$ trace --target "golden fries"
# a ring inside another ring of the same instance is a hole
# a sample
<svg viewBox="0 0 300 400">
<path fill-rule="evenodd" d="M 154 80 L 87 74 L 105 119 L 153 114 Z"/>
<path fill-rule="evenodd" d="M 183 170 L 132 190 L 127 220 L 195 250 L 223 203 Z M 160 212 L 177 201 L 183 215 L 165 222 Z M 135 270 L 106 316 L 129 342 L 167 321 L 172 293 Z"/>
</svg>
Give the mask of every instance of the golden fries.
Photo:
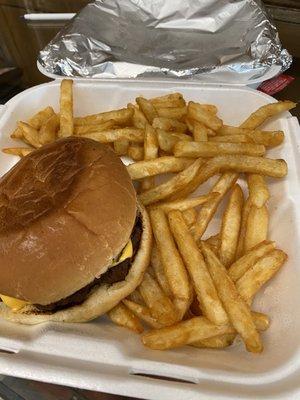
<svg viewBox="0 0 300 400">
<path fill-rule="evenodd" d="M 154 118 L 158 117 L 157 111 L 156 110 L 150 101 L 142 97 L 138 97 L 137 99 L 136 97 L 136 101 L 141 111 L 142 111 L 146 118 L 149 123 L 152 124 L 154 119 Z"/>
<path fill-rule="evenodd" d="M 173 210 L 185 211 L 198 206 L 214 200 L 214 199 L 218 197 L 217 193 L 212 192 L 206 195 L 199 196 L 197 197 L 184 199 L 171 202 L 166 202 L 158 203 L 157 207 L 158 206 L 164 210 L 167 213 Z"/>
<path fill-rule="evenodd" d="M 55 141 L 60 124 L 60 120 L 58 115 L 57 114 L 53 114 L 41 127 L 39 133 L 39 141 L 41 145 L 43 145 Z"/>
<path fill-rule="evenodd" d="M 220 233 L 220 246 L 219 255 L 221 263 L 226 267 L 231 265 L 235 258 L 238 241 L 239 234 L 240 230 L 241 218 L 243 202 L 243 193 L 239 185 L 236 184 L 234 187 L 223 216 Z"/>
<path fill-rule="evenodd" d="M 69 79 L 64 79 L 61 81 L 60 92 L 60 125 L 59 136 L 62 137 L 70 136 L 74 134 L 73 129 L 74 131 L 73 110 L 73 81 Z"/>
<path fill-rule="evenodd" d="M 156 110 L 159 117 L 175 119 L 180 120 L 186 115 L 187 111 L 187 107 L 185 105 L 184 107 L 168 108 L 164 107 L 158 108 L 157 106 Z"/>
<path fill-rule="evenodd" d="M 265 105 L 261 107 L 250 115 L 240 126 L 241 128 L 254 129 L 260 126 L 266 119 L 282 112 L 287 111 L 295 107 L 296 107 L 296 103 L 289 101 L 278 101 L 280 102 Z"/>
<path fill-rule="evenodd" d="M 258 259 L 262 257 L 271 251 L 275 249 L 275 243 L 268 241 L 263 241 L 255 246 L 254 248 L 249 251 L 243 256 L 233 263 L 228 270 L 228 274 L 233 281 L 235 282 L 244 275 L 247 270 L 255 264 Z"/>
<path fill-rule="evenodd" d="M 174 131 L 180 133 L 186 133 L 187 129 L 187 128 L 186 124 L 178 121 L 178 120 L 170 118 L 162 117 L 157 117 L 153 120 L 152 126 L 156 129 L 160 129 L 164 131 Z"/>
<path fill-rule="evenodd" d="M 140 144 L 136 143 L 132 143 L 128 146 L 127 155 L 135 161 L 138 162 L 138 161 L 142 161 L 144 158 L 144 150 L 142 146 Z"/>
<path fill-rule="evenodd" d="M 146 125 L 148 124 L 148 120 L 147 119 L 143 113 L 138 107 L 139 106 L 134 106 L 134 105 L 130 103 L 126 106 L 133 111 L 132 122 L 133 126 L 140 129 L 145 129 Z"/>
<path fill-rule="evenodd" d="M 258 291 L 267 281 L 271 279 L 282 266 L 287 259 L 287 255 L 281 250 L 275 249 L 268 253 L 264 256 L 259 259 L 254 265 L 247 270 L 241 278 L 236 281 L 236 287 L 238 291 L 242 297 L 248 304 L 252 303 L 253 298 Z"/>
<path fill-rule="evenodd" d="M 126 166 L 131 177 L 131 179 L 135 180 L 142 179 L 148 177 L 166 173 L 175 172 L 179 172 L 183 170 L 193 163 L 193 160 L 185 158 L 177 158 L 169 156 L 161 157 L 153 160 L 143 161 Z"/>
<path fill-rule="evenodd" d="M 169 197 L 173 194 L 180 191 L 183 187 L 193 180 L 193 179 L 197 174 L 203 162 L 201 159 L 198 159 L 190 165 L 185 169 L 172 178 L 168 181 L 157 186 L 145 192 L 140 195 L 140 201 L 145 205 L 149 205 Z"/>
<path fill-rule="evenodd" d="M 147 123 L 145 131 L 144 146 L 144 160 L 149 160 L 156 159 L 158 156 L 158 147 L 157 136 L 154 128 L 148 124 Z M 155 182 L 153 177 L 151 178 L 147 178 L 142 181 L 142 190 L 146 190 L 149 189 L 155 185 Z"/>
<path fill-rule="evenodd" d="M 156 244 L 154 243 L 152 250 L 151 257 L 151 265 L 154 271 L 155 276 L 158 283 L 167 296 L 172 297 L 172 291 L 171 291 L 169 283 L 166 276 L 159 252 L 159 251 Z"/>
<path fill-rule="evenodd" d="M 21 157 L 27 156 L 26 155 L 31 153 L 34 149 L 32 148 L 23 148 L 13 147 L 11 148 L 3 148 L 2 151 L 3 152 L 7 154 L 15 155 Z"/>
<path fill-rule="evenodd" d="M 196 222 L 194 231 L 194 235 L 197 241 L 201 238 L 205 231 L 208 225 L 216 211 L 218 206 L 225 195 L 233 186 L 238 178 L 238 174 L 232 172 L 228 172 L 223 174 L 212 188 L 210 192 L 211 194 L 214 193 L 216 194 L 212 200 L 211 200 L 200 209 Z"/>
<path fill-rule="evenodd" d="M 250 143 L 254 142 L 246 135 L 244 134 L 238 135 L 226 135 L 220 136 L 222 135 L 215 136 L 210 138 L 209 141 L 213 142 L 232 143 Z"/>
<path fill-rule="evenodd" d="M 108 130 L 102 131 L 97 131 L 85 133 L 80 136 L 92 139 L 99 142 L 104 143 L 112 143 L 119 140 L 127 140 L 136 143 L 144 143 L 144 131 L 140 129 L 136 128 L 119 128 L 117 129 Z"/>
<path fill-rule="evenodd" d="M 49 106 L 44 109 L 38 112 L 32 117 L 28 120 L 28 124 L 34 128 L 38 130 L 39 130 L 44 123 L 54 114 L 54 111 L 52 107 Z M 23 136 L 22 129 L 18 126 L 13 133 L 11 135 L 12 138 L 17 138 L 21 139 Z"/>
<path fill-rule="evenodd" d="M 268 223 L 269 219 L 267 207 L 265 206 L 258 208 L 252 205 L 249 211 L 246 227 L 244 241 L 244 250 L 245 252 L 251 249 L 258 244 L 267 239 L 268 227 Z"/>
<path fill-rule="evenodd" d="M 111 321 L 118 325 L 133 331 L 137 333 L 142 333 L 144 329 L 143 328 L 139 320 L 124 304 L 120 303 L 119 304 L 109 311 L 107 314 Z"/>
<path fill-rule="evenodd" d="M 209 133 L 209 129 L 203 124 L 197 121 L 194 121 L 193 132 L 193 136 L 195 141 L 198 142 L 207 142 Z"/>
<path fill-rule="evenodd" d="M 265 179 L 262 175 L 256 174 L 248 174 L 247 179 L 249 191 L 249 201 L 255 206 L 259 208 L 265 205 L 270 196 L 270 194 L 268 188 L 266 184 Z"/>
<path fill-rule="evenodd" d="M 74 135 L 82 135 L 93 132 L 97 132 L 104 131 L 117 128 L 118 124 L 113 119 L 97 124 L 85 125 L 74 126 Z"/>
<path fill-rule="evenodd" d="M 149 309 L 151 314 L 158 322 L 164 326 L 169 326 L 176 322 L 178 319 L 177 311 L 169 298 L 163 291 L 155 280 L 146 272 L 144 276 L 143 280 L 139 287 L 139 290 L 145 302 Z"/>
<path fill-rule="evenodd" d="M 182 259 L 177 249 L 173 238 L 171 234 L 166 215 L 161 209 L 157 208 L 155 209 L 150 209 L 150 216 L 153 232 L 159 252 L 167 280 L 174 297 L 174 302 L 178 310 L 182 319 L 190 305 L 192 298 L 191 288 L 189 282 L 189 278 Z"/>
<path fill-rule="evenodd" d="M 150 99 L 150 102 L 156 107 L 167 107 L 165 108 L 172 107 L 180 107 L 185 106 L 185 101 L 181 93 L 173 93 L 161 96 Z"/>
<path fill-rule="evenodd" d="M 89 115 L 84 117 L 80 117 L 74 118 L 74 126 L 90 125 L 94 125 L 101 124 L 110 120 L 114 120 L 118 125 L 123 126 L 130 125 L 131 123 L 134 112 L 134 110 L 130 108 L 125 108 L 116 110 Z"/>
<path fill-rule="evenodd" d="M 184 219 L 185 222 L 189 228 L 195 223 L 197 216 L 197 212 L 194 208 L 190 208 L 183 211 L 182 210 L 182 215 Z"/>
<path fill-rule="evenodd" d="M 244 203 L 241 220 L 240 231 L 238 243 L 236 253 L 236 259 L 239 259 L 243 254 L 244 256 L 244 248 L 245 248 L 244 244 L 246 231 L 247 225 L 248 217 L 251 207 L 251 203 L 249 197 L 248 197 Z"/>
<path fill-rule="evenodd" d="M 194 347 L 201 348 L 209 348 L 218 349 L 227 347 L 231 345 L 236 337 L 236 334 L 230 333 L 226 334 L 216 336 L 199 341 L 191 343 L 190 345 Z"/>
<path fill-rule="evenodd" d="M 179 141 L 174 144 L 173 150 L 175 157 L 190 157 L 194 158 L 203 157 L 213 157 L 218 155 L 235 154 L 240 154 L 254 156 L 261 156 L 265 154 L 265 147 L 261 145 L 246 143 L 225 143 L 203 142 L 195 142 Z"/>
<path fill-rule="evenodd" d="M 19 120 L 18 126 L 22 132 L 25 142 L 32 146 L 36 148 L 40 147 L 41 145 L 39 141 L 39 132 L 34 128 L 30 125 L 24 122 L 20 121 Z"/>
<path fill-rule="evenodd" d="M 229 321 L 224 310 L 205 263 L 200 251 L 182 216 L 181 211 L 172 211 L 168 214 L 170 227 L 180 252 L 183 258 L 194 286 L 198 300 L 201 305 L 202 312 L 208 319 L 216 324 L 225 324 Z"/>
<path fill-rule="evenodd" d="M 263 349 L 262 343 L 251 314 L 250 309 L 239 294 L 234 284 L 228 275 L 225 268 L 211 250 L 208 245 L 202 242 L 201 247 L 205 257 L 209 271 L 225 309 L 233 326 L 241 336 L 245 344 L 248 351 L 257 353 L 262 351 Z"/>
<path fill-rule="evenodd" d="M 192 138 L 188 135 L 178 132 L 170 132 L 159 129 L 157 129 L 157 136 L 160 149 L 161 149 L 167 152 L 172 152 L 172 150 L 175 144 L 179 141 L 192 141 Z"/>
<path fill-rule="evenodd" d="M 127 140 L 118 140 L 114 142 L 114 149 L 117 155 L 118 154 L 119 156 L 123 156 L 127 155 L 129 146 L 129 141 Z"/>
<path fill-rule="evenodd" d="M 229 334 L 235 333 L 234 328 L 228 324 L 222 325 L 217 325 L 212 323 L 205 317 L 195 317 L 176 324 L 170 327 L 149 331 L 142 335 L 142 342 L 147 347 L 158 350 L 164 350 L 179 347 L 199 341 L 219 335 L 231 333 Z"/>
<path fill-rule="evenodd" d="M 154 318 L 153 318 L 148 307 L 145 306 L 124 298 L 123 302 L 126 307 L 138 318 L 143 321 L 148 325 L 153 328 L 154 328 L 158 329 L 164 327 Z"/>
<path fill-rule="evenodd" d="M 219 130 L 222 126 L 223 124 L 221 119 L 220 119 L 214 114 L 211 111 L 204 108 L 199 104 L 191 101 L 188 104 L 188 114 L 187 112 L 188 117 L 199 122 L 203 124 L 209 128 L 215 131 Z"/>
</svg>

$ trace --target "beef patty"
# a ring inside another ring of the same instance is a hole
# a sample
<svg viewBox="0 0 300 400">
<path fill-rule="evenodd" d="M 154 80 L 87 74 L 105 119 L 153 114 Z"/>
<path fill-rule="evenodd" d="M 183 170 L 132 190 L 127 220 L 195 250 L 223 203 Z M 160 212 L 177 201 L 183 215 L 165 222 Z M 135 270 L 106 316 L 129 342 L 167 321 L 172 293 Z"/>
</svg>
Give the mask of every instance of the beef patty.
<svg viewBox="0 0 300 400">
<path fill-rule="evenodd" d="M 125 280 L 139 248 L 142 232 L 142 219 L 140 215 L 137 216 L 134 227 L 131 235 L 131 239 L 133 248 L 133 254 L 131 258 L 126 259 L 120 263 L 115 266 L 111 267 L 103 274 L 99 278 L 95 278 L 93 282 L 82 288 L 76 292 L 69 296 L 56 302 L 46 305 L 35 304 L 36 309 L 42 313 L 51 313 L 70 307 L 83 303 L 92 291 L 97 287 L 104 284 L 108 284 L 109 285 Z"/>
</svg>

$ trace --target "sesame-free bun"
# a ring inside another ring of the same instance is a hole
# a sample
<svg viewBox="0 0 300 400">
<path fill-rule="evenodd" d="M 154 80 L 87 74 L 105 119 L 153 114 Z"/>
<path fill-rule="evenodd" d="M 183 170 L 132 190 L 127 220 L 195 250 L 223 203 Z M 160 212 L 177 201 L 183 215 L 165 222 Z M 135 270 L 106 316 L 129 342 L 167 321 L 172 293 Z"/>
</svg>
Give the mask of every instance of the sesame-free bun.
<svg viewBox="0 0 300 400">
<path fill-rule="evenodd" d="M 12 322 L 31 325 L 48 322 L 64 322 L 68 323 L 81 322 L 86 322 L 96 318 L 105 313 L 118 304 L 124 298 L 134 291 L 141 282 L 145 271 L 149 263 L 152 244 L 152 234 L 148 214 L 142 205 L 138 206 L 142 219 L 142 234 L 139 249 L 130 268 L 125 280 L 110 285 L 104 284 L 98 287 L 96 286 L 92 292 L 82 304 L 74 306 L 49 314 L 43 314 L 35 307 L 31 305 L 26 306 L 18 312 L 14 312 L 8 307 L 0 302 L 0 317 Z"/>
<path fill-rule="evenodd" d="M 59 140 L 36 150 L 20 160 L 0 181 L 0 293 L 36 304 L 47 305 L 65 298 L 87 285 L 106 271 L 128 242 L 134 226 L 137 210 L 136 194 L 129 174 L 119 158 L 110 147 L 89 139 L 73 137 Z M 106 305 L 100 305 L 101 312 L 132 289 L 142 276 L 148 254 L 145 244 L 145 256 L 136 255 L 137 266 L 128 274 L 128 281 L 116 296 L 111 293 Z M 99 296 L 95 293 L 86 301 L 97 303 Z M 68 310 L 57 313 L 63 321 Z M 91 316 L 98 314 L 99 310 Z M 104 289 L 100 288 L 102 294 Z"/>
</svg>

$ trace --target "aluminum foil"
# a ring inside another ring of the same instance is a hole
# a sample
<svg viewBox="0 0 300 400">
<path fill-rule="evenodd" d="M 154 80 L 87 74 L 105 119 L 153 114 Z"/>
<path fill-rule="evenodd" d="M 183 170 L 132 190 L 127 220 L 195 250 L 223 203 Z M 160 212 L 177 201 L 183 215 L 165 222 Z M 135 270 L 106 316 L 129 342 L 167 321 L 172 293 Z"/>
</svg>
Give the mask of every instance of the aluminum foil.
<svg viewBox="0 0 300 400">
<path fill-rule="evenodd" d="M 84 7 L 40 53 L 38 60 L 46 74 L 62 76 L 92 78 L 174 78 L 247 84 L 287 69 L 292 61 L 291 55 L 281 46 L 276 27 L 268 17 L 260 1 L 248 0 L 98 0 Z"/>
</svg>

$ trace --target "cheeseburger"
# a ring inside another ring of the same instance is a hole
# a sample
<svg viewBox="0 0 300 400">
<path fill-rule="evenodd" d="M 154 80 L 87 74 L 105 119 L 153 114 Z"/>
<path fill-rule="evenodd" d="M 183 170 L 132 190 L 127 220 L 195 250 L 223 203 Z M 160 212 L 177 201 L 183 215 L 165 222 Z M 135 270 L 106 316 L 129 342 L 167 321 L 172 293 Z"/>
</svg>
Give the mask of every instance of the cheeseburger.
<svg viewBox="0 0 300 400">
<path fill-rule="evenodd" d="M 110 147 L 88 139 L 72 137 L 60 140 L 36 150 L 20 160 L 0 181 L 0 299 L 0 316 L 12 321 L 27 324 L 34 324 L 47 321 L 82 322 L 94 319 L 112 308 L 133 291 L 140 283 L 149 261 L 152 237 L 148 217 L 144 208 L 138 203 L 134 187 L 125 167 Z"/>
</svg>

